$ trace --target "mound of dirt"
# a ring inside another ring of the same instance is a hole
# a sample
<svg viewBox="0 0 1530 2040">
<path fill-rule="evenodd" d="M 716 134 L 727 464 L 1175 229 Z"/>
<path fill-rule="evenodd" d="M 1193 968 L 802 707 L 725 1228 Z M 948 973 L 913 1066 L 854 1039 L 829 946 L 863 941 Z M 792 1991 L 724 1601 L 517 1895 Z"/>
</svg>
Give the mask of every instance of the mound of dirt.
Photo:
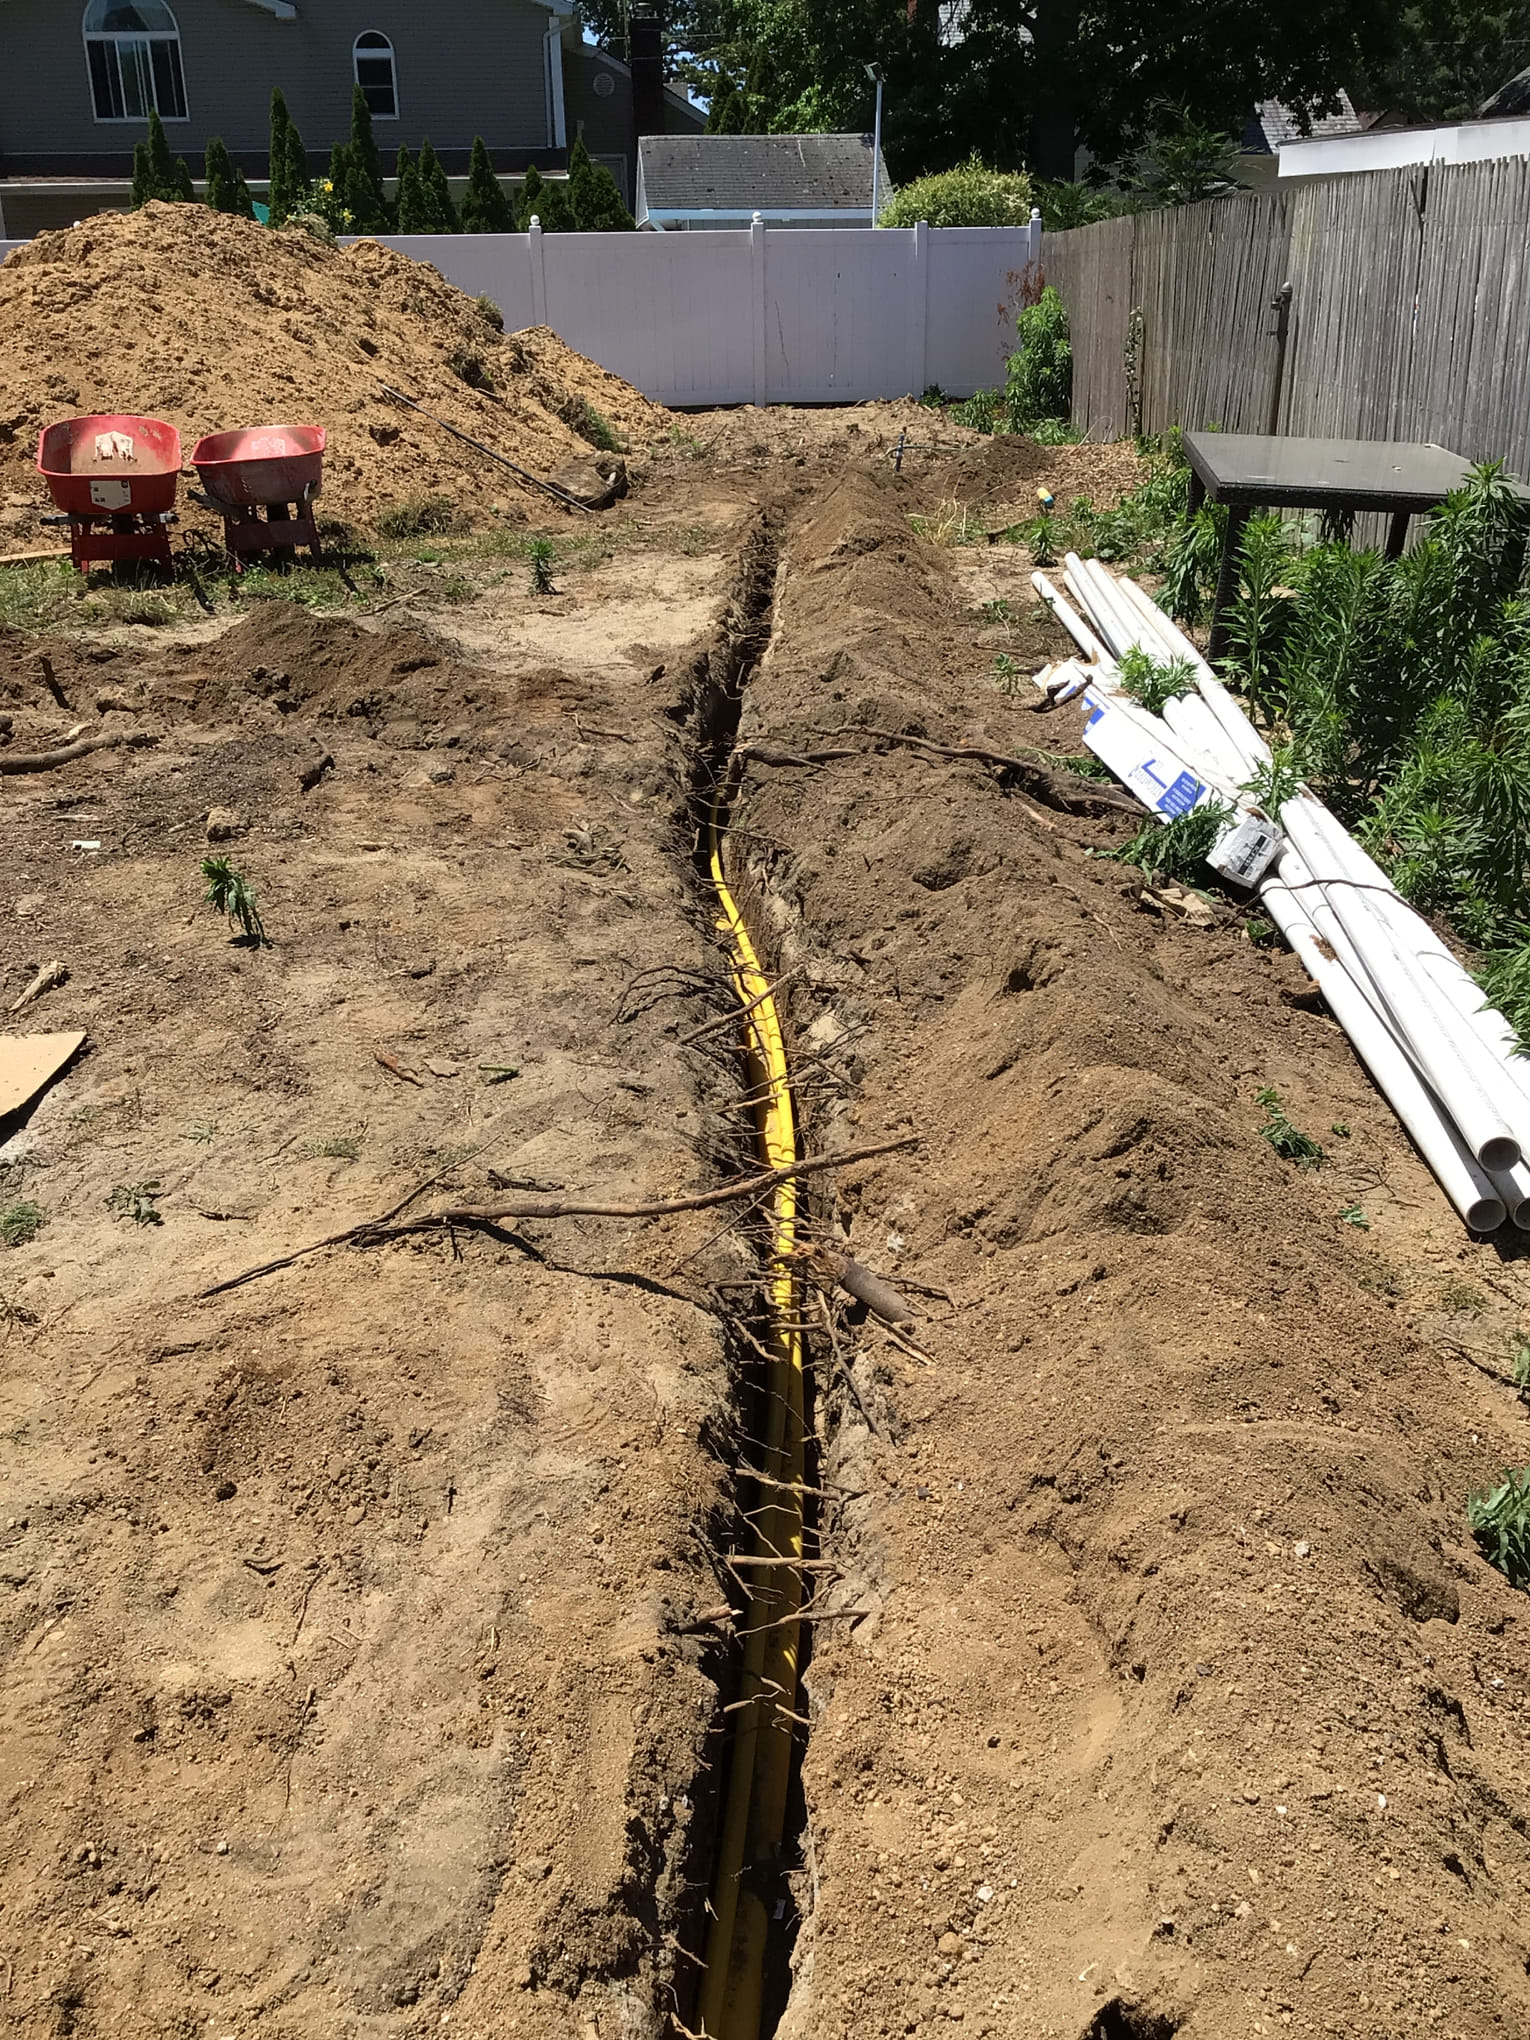
<svg viewBox="0 0 1530 2040">
<path fill-rule="evenodd" d="M 178 427 L 186 461 L 204 433 L 262 423 L 316 423 L 328 431 L 325 509 L 350 523 L 371 524 L 388 508 L 410 499 L 446 495 L 465 522 L 481 521 L 493 502 L 543 503 L 511 473 L 383 394 L 389 384 L 538 476 L 590 452 L 591 410 L 630 443 L 653 439 L 667 414 L 541 327 L 505 336 L 434 269 L 369 240 L 344 250 L 322 244 L 301 229 L 272 230 L 199 207 L 153 204 L 134 214 L 105 214 L 17 249 L 0 268 L 0 526 L 27 528 L 47 494 L 32 464 L 40 427 L 73 413 L 124 412 L 160 416 Z"/>
<path fill-rule="evenodd" d="M 998 505 L 1025 503 L 1028 515 L 1035 514 L 1034 487 L 1041 480 L 1061 503 L 1083 494 L 1102 507 L 1112 507 L 1143 480 L 1142 463 L 1129 442 L 1106 445 L 1045 446 L 1022 436 L 1002 433 L 959 452 L 939 473 L 953 495 L 963 502 Z"/>
</svg>

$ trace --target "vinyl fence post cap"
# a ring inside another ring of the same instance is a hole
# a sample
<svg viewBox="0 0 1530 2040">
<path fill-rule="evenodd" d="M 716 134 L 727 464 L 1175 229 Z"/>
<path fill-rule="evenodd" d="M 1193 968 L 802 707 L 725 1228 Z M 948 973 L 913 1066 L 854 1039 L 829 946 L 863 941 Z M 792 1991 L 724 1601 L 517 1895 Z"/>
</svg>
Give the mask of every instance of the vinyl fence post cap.
<svg viewBox="0 0 1530 2040">
<path fill-rule="evenodd" d="M 751 220 L 751 224 L 764 224 L 763 214 L 760 210 L 756 210 L 752 213 Z"/>
</svg>

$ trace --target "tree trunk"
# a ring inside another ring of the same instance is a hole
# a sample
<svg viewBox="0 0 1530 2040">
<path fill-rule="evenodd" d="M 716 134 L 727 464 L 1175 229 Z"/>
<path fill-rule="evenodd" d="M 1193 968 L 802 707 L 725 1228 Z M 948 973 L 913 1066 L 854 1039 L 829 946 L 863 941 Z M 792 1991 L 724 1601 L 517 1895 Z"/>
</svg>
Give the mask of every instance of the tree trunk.
<svg viewBox="0 0 1530 2040">
<path fill-rule="evenodd" d="M 1037 174 L 1045 179 L 1071 181 L 1075 175 L 1079 82 L 1076 50 L 1082 0 L 1038 0 L 1035 16 L 1033 69 L 1032 164 Z"/>
</svg>

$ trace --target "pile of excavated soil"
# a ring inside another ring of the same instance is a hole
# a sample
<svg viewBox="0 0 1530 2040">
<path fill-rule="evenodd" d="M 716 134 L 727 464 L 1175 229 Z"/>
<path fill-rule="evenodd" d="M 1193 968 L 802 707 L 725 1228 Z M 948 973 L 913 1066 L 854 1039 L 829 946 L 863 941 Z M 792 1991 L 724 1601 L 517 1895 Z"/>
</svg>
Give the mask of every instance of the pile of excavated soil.
<svg viewBox="0 0 1530 2040">
<path fill-rule="evenodd" d="M 592 447 L 580 429 L 591 406 L 631 445 L 655 437 L 668 414 L 541 328 L 505 336 L 433 269 L 370 240 L 341 251 L 296 228 L 278 232 L 199 207 L 153 204 L 134 214 L 103 214 L 65 232 L 46 234 L 9 255 L 0 272 L 0 524 L 25 531 L 47 492 L 33 465 L 39 429 L 71 413 L 126 412 L 162 417 L 178 427 L 187 466 L 196 440 L 207 432 L 271 423 L 322 424 L 329 436 L 324 507 L 330 516 L 367 526 L 390 506 L 421 496 L 448 495 L 466 521 L 480 519 L 495 502 L 546 504 L 510 472 L 382 394 L 388 383 L 536 475 L 547 476 Z M 472 387 L 451 364 L 476 360 L 489 387 Z"/>
<path fill-rule="evenodd" d="M 1003 434 L 987 438 L 955 455 L 943 470 L 952 495 L 963 501 L 988 505 L 1024 504 L 1028 515 L 1035 515 L 1035 487 L 1042 482 L 1063 506 L 1078 496 L 1087 496 L 1099 507 L 1112 507 L 1143 481 L 1143 463 L 1130 442 L 1101 445 L 1046 446 L 1024 436 Z"/>
<path fill-rule="evenodd" d="M 806 1696 L 804 1927 L 783 2040 L 936 2033 L 1113 2040 L 1265 2033 L 1483 2036 L 1528 2028 L 1525 1720 L 1530 1644 L 1525 1601 L 1473 1546 L 1464 1497 L 1527 1456 L 1523 1408 L 1460 1355 L 1505 1340 L 1526 1300 L 1518 1271 L 1464 1235 L 1290 955 L 1252 949 L 1231 909 L 1199 928 L 1143 901 L 1140 875 L 1098 856 L 1132 824 L 1043 808 L 983 767 L 887 744 L 875 730 L 915 731 L 938 743 L 1080 748 L 1076 712 L 1041 719 L 998 691 L 945 552 L 909 535 L 907 491 L 887 476 L 853 472 L 809 504 L 787 533 L 773 646 L 746 698 L 743 736 L 778 756 L 857 745 L 812 771 L 751 764 L 735 826 L 741 885 L 784 973 L 803 1045 L 854 1041 L 838 1098 L 815 1071 L 806 1105 L 810 1148 L 906 1124 L 921 1149 L 841 1173 L 837 1214 L 856 1256 L 912 1287 L 927 1364 L 865 1326 L 841 1341 L 875 1431 L 847 1401 L 823 1463 L 830 1608 L 863 1613 L 816 1628 Z M 1259 1137 L 1263 1084 L 1330 1150 L 1324 1167 L 1302 1175 Z"/>
</svg>

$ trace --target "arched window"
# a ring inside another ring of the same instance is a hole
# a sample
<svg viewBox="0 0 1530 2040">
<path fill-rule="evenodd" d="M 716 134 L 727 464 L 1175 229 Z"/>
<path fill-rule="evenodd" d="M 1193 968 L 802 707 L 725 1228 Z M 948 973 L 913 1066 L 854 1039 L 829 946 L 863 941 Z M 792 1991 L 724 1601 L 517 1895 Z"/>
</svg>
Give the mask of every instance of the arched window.
<svg viewBox="0 0 1530 2040">
<path fill-rule="evenodd" d="M 358 35 L 354 47 L 354 74 L 374 117 L 390 119 L 399 117 L 394 52 L 389 38 L 380 32 L 370 31 Z"/>
<path fill-rule="evenodd" d="M 92 0 L 84 15 L 84 35 L 95 115 L 98 121 L 142 121 L 154 110 L 166 121 L 188 118 L 178 25 L 165 0 Z"/>
</svg>

